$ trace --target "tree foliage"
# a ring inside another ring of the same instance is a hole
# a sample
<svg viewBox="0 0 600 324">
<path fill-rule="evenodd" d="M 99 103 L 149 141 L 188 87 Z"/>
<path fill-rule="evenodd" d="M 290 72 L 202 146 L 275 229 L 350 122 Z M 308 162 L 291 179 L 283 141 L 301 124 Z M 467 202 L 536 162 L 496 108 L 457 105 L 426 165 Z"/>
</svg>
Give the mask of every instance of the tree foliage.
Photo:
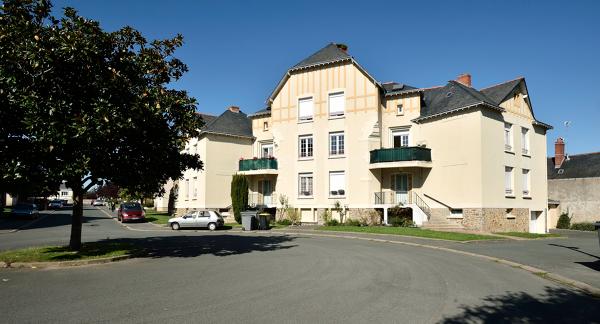
<svg viewBox="0 0 600 324">
<path fill-rule="evenodd" d="M 232 179 L 231 186 L 231 193 L 232 207 L 234 214 L 235 221 L 241 224 L 241 211 L 247 208 L 248 204 L 248 181 L 245 175 L 235 174 Z"/>
<path fill-rule="evenodd" d="M 149 41 L 133 28 L 125 27 L 113 32 L 104 31 L 98 22 L 82 17 L 72 8 L 65 8 L 60 20 L 51 15 L 51 3 L 47 0 L 5 0 L 0 10 L 0 136 L 2 180 L 14 178 L 18 173 L 26 179 L 37 171 L 51 182 L 66 180 L 69 187 L 73 188 L 75 202 L 70 246 L 79 250 L 81 243 L 82 195 L 91 187 L 103 180 L 109 181 L 132 192 L 160 192 L 163 184 L 170 178 L 178 179 L 186 168 L 200 169 L 203 165 L 197 156 L 181 152 L 187 140 L 197 135 L 203 121 L 195 112 L 195 100 L 184 91 L 168 88 L 169 83 L 178 80 L 187 70 L 186 64 L 173 56 L 176 49 L 184 44 L 182 36 L 178 35 L 171 39 Z"/>
</svg>

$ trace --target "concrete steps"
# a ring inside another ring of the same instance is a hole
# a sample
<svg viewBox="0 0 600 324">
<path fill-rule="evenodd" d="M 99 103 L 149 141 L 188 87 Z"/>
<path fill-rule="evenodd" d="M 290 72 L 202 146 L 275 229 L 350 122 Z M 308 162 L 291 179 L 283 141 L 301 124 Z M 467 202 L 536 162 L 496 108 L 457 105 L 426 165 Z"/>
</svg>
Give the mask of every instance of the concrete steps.
<svg viewBox="0 0 600 324">
<path fill-rule="evenodd" d="M 460 224 L 456 222 L 450 221 L 445 218 L 441 218 L 437 217 L 439 218 L 433 218 L 428 221 L 423 223 L 422 228 L 427 229 L 444 231 L 463 230 L 464 230 L 464 227 Z"/>
</svg>

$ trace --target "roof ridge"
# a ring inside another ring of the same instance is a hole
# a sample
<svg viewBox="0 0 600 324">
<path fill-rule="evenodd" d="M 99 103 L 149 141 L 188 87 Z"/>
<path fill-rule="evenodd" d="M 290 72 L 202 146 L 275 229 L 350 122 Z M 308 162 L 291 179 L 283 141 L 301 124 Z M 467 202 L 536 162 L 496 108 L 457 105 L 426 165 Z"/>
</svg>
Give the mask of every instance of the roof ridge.
<svg viewBox="0 0 600 324">
<path fill-rule="evenodd" d="M 472 87 L 466 85 L 458 81 L 454 80 L 450 80 L 449 83 L 455 84 L 462 88 L 470 95 L 483 102 L 494 106 L 498 106 L 493 100 L 478 90 Z M 471 93 L 472 90 L 475 93 Z"/>
<path fill-rule="evenodd" d="M 487 87 L 481 88 L 480 87 L 479 91 L 495 87 L 501 85 L 518 80 L 523 79 L 525 79 L 525 77 L 521 76 L 519 76 L 513 79 L 501 82 Z"/>
<path fill-rule="evenodd" d="M 598 152 L 591 152 L 583 153 L 571 154 L 565 153 L 565 155 L 568 155 L 570 157 L 576 156 L 587 155 L 600 154 L 600 151 L 596 151 Z"/>
</svg>

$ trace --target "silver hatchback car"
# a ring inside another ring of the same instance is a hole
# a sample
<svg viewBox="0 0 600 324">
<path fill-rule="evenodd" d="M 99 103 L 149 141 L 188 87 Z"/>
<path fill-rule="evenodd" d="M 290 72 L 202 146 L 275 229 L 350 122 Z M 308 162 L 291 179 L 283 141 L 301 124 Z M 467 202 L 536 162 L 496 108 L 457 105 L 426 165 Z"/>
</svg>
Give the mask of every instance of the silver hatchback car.
<svg viewBox="0 0 600 324">
<path fill-rule="evenodd" d="M 168 220 L 168 225 L 174 230 L 179 230 L 180 228 L 191 227 L 205 227 L 212 231 L 223 226 L 224 222 L 223 218 L 217 211 L 202 210 L 198 211 L 193 211 L 179 217 L 172 218 Z"/>
</svg>

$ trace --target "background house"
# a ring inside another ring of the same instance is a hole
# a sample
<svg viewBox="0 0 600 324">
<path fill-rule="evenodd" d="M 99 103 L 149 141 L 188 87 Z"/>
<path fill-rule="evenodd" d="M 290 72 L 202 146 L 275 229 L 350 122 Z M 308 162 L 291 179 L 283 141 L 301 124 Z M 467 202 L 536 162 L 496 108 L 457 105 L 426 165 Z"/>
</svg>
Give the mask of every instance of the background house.
<svg viewBox="0 0 600 324">
<path fill-rule="evenodd" d="M 551 223 L 552 227 L 555 227 L 557 218 L 560 213 L 568 211 L 572 218 L 570 223 L 589 222 L 600 221 L 600 152 L 571 155 L 565 154 L 565 143 L 563 138 L 558 138 L 555 143 L 555 156 L 547 158 L 548 188 L 548 196 L 551 202 L 554 202 L 557 211 Z"/>
</svg>

